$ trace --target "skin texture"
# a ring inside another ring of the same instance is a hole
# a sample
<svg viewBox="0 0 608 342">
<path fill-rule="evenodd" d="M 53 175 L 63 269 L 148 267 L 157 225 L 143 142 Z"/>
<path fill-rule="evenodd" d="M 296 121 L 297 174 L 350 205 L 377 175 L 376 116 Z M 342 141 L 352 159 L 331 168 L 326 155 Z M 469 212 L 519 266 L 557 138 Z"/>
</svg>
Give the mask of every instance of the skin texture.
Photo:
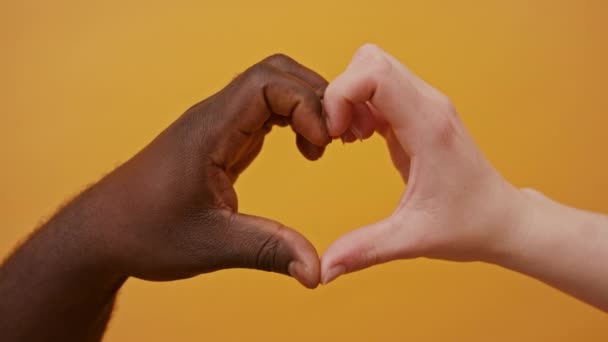
<svg viewBox="0 0 608 342">
<path fill-rule="evenodd" d="M 306 287 L 315 288 L 321 278 L 326 284 L 338 276 L 395 259 L 426 257 L 465 261 L 477 260 L 490 262 L 533 276 L 604 310 L 608 310 L 608 217 L 558 204 L 532 189 L 518 190 L 502 178 L 479 151 L 449 100 L 375 45 L 366 45 L 359 50 L 345 72 L 326 89 L 324 103 L 328 116 L 324 118 L 321 97 L 327 85 L 323 78 L 283 55 L 272 56 L 247 70 L 221 91 L 191 108 L 136 156 L 76 198 L 27 239 L 0 267 L 0 340 L 5 341 L 99 341 L 103 335 L 119 289 L 130 276 L 150 280 L 175 280 L 227 268 L 246 267 L 291 275 Z M 338 239 L 324 254 L 320 266 L 316 250 L 301 234 L 276 222 L 239 213 L 233 183 L 259 153 L 265 136 L 274 125 L 290 125 L 296 134 L 296 144 L 306 159 L 318 159 L 333 136 L 348 142 L 367 138 L 377 131 L 385 138 L 395 166 L 408 186 L 396 211 L 385 220 L 352 232 Z"/>
<path fill-rule="evenodd" d="M 348 142 L 367 138 L 377 131 L 385 138 L 394 164 L 407 186 L 400 202 L 393 214 L 380 222 L 351 231 L 334 242 L 322 256 L 322 282 L 327 283 L 341 275 L 392 260 L 425 257 L 462 261 L 484 261 L 494 263 L 532 276 L 604 310 L 608 311 L 608 268 L 605 262 L 608 258 L 608 217 L 564 206 L 551 200 L 534 190 L 516 188 L 505 180 L 490 164 L 479 150 L 447 97 L 420 79 L 388 53 L 373 45 L 365 45 L 358 50 L 347 69 L 328 86 L 324 99 L 330 135 Z"/>
<path fill-rule="evenodd" d="M 264 138 L 274 125 L 290 125 L 296 134 L 296 144 L 303 155 L 310 160 L 319 159 L 330 140 L 322 114 L 321 98 L 327 83 L 322 77 L 285 56 L 275 55 L 249 68 L 218 93 L 192 107 L 137 155 L 76 198 L 39 229 L 6 260 L 0 269 L 0 340 L 5 341 L 96 341 L 101 339 L 111 312 L 117 291 L 129 277 L 163 281 L 180 279 L 227 268 L 251 268 L 291 275 L 308 288 L 317 287 L 320 276 L 319 257 L 314 247 L 299 233 L 272 220 L 239 213 L 236 194 L 233 185 L 239 175 L 255 158 L 261 150 Z"/>
</svg>

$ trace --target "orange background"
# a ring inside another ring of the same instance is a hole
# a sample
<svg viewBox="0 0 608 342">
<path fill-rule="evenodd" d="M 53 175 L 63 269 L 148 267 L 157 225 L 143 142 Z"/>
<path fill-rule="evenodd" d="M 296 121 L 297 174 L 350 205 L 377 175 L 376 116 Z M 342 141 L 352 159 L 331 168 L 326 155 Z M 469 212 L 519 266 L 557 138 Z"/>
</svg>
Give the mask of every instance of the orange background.
<svg viewBox="0 0 608 342">
<path fill-rule="evenodd" d="M 358 45 L 373 41 L 396 56 L 418 74 L 450 96 L 482 150 L 507 178 L 519 186 L 531 186 L 571 205 L 608 213 L 607 97 L 608 81 L 608 3 L 602 0 L 502 1 L 389 1 L 166 1 L 37 1 L 24 0 L 0 2 L 0 157 L 0 255 L 5 255 L 60 204 L 134 154 L 192 104 L 216 91 L 247 67 L 273 52 L 284 52 L 332 79 L 345 67 Z M 530 278 L 490 265 L 475 263 L 453 263 L 420 259 L 395 262 L 343 277 L 330 285 L 310 292 L 284 276 L 246 270 L 223 271 L 179 282 L 157 283 L 129 280 L 121 293 L 106 341 L 310 341 L 604 341 L 608 340 L 608 316 Z M 272 217 L 304 232 L 321 252 L 337 237 L 350 229 L 374 221 L 391 212 L 404 189 L 379 138 L 345 147 L 335 142 L 321 161 L 312 164 L 299 156 L 289 129 L 273 131 L 260 157 L 240 179 L 237 185 L 242 211 Z"/>
</svg>

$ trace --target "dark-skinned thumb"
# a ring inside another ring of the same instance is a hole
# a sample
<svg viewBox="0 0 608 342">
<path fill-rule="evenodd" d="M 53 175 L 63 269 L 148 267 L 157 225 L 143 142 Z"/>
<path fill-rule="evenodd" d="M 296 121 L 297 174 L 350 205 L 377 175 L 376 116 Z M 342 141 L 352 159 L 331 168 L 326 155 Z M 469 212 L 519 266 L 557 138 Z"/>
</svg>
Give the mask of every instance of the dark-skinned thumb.
<svg viewBox="0 0 608 342">
<path fill-rule="evenodd" d="M 302 234 L 275 221 L 260 217 L 236 213 L 231 213 L 227 219 L 226 232 L 226 239 L 230 246 L 230 267 L 249 268 L 279 273 L 292 276 L 307 288 L 315 288 L 320 282 L 320 265 L 318 253 L 314 247 Z"/>
</svg>

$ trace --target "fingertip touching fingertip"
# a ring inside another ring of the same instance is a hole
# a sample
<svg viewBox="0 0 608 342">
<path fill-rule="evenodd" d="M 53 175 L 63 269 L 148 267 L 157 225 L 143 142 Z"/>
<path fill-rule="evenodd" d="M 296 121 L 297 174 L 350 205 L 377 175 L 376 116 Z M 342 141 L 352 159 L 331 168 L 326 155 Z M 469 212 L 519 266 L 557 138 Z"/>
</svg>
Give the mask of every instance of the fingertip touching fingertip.
<svg viewBox="0 0 608 342">
<path fill-rule="evenodd" d="M 344 265 L 339 264 L 337 265 L 331 266 L 327 271 L 323 272 L 321 279 L 321 284 L 326 285 L 345 273 L 346 269 Z"/>
</svg>

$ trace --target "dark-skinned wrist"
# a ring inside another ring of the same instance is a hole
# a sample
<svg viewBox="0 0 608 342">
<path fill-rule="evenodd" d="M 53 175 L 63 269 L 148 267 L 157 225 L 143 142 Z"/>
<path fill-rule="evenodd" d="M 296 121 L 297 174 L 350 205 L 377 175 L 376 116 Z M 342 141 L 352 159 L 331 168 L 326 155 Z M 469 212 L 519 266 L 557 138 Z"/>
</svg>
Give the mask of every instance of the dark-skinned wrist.
<svg viewBox="0 0 608 342">
<path fill-rule="evenodd" d="M 0 317 L 12 317 L 13 325 L 4 327 L 0 322 L 0 335 L 8 341 L 17 340 L 35 340 L 40 333 L 27 328 L 27 322 L 46 321 L 44 334 L 51 340 L 96 340 L 103 332 L 107 318 L 112 308 L 116 293 L 126 280 L 127 276 L 118 272 L 104 255 L 102 241 L 98 240 L 97 231 L 103 229 L 96 217 L 101 204 L 105 201 L 98 198 L 94 187 L 86 191 L 60 211 L 46 224 L 35 232 L 27 242 L 17 250 L 0 268 L 0 297 L 6 301 L 0 308 Z M 75 328 L 66 330 L 62 322 L 69 322 Z M 15 326 L 13 322 L 20 322 L 24 327 Z"/>
</svg>

